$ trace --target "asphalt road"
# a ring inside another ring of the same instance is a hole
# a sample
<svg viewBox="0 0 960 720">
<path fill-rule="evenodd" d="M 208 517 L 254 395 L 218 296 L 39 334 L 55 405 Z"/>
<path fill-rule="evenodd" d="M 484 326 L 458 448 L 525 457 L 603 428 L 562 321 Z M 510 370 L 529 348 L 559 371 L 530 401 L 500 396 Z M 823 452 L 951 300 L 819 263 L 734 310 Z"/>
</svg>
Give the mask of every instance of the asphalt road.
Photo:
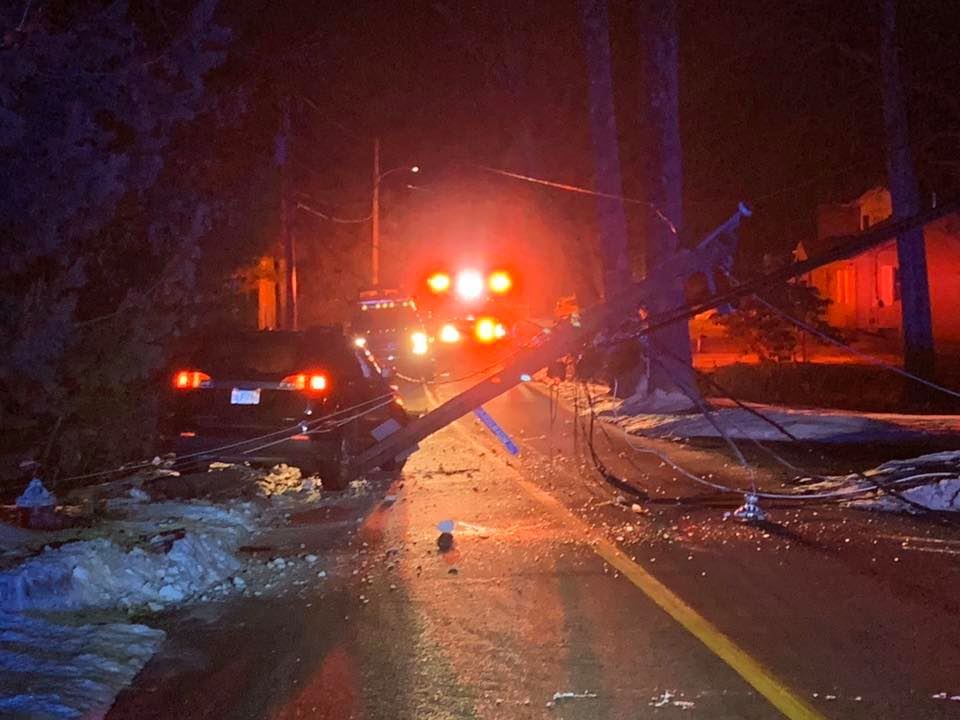
<svg viewBox="0 0 960 720">
<path fill-rule="evenodd" d="M 121 695 L 108 718 L 833 718 L 960 718 L 960 649 L 960 531 L 931 521 L 824 507 L 768 507 L 771 523 L 751 528 L 722 518 L 738 499 L 699 495 L 654 457 L 635 453 L 615 434 L 594 444 L 608 469 L 651 493 L 653 502 L 617 502 L 617 491 L 601 480 L 567 409 L 551 401 L 545 387 L 521 386 L 486 407 L 522 450 L 513 458 L 479 422 L 468 418 L 425 441 L 399 478 L 376 478 L 368 495 L 332 499 L 330 507 L 290 519 L 292 525 L 263 540 L 272 553 L 316 552 L 329 575 L 282 597 L 243 599 L 164 617 L 169 640 L 128 691 Z M 662 444 L 673 460 L 732 484 L 775 481 L 772 470 L 749 476 L 720 451 Z M 459 386 L 441 384 L 429 389 L 405 387 L 408 406 L 435 404 Z M 438 523 L 454 521 L 454 548 L 438 552 Z M 394 504 L 380 502 L 385 493 L 398 496 Z"/>
</svg>

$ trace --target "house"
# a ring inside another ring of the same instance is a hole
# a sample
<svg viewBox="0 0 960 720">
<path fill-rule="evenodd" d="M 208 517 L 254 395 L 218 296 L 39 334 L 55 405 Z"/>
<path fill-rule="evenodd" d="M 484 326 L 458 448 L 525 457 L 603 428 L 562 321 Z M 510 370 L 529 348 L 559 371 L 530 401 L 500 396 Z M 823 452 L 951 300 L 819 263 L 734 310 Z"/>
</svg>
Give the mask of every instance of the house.
<svg viewBox="0 0 960 720">
<path fill-rule="evenodd" d="M 896 241 L 890 240 L 851 259 L 832 263 L 811 272 L 805 279 L 831 302 L 827 312 L 827 321 L 837 328 L 893 335 L 899 334 L 902 322 L 899 275 Z M 926 252 L 935 340 L 939 343 L 960 342 L 960 216 L 951 215 L 927 226 L 925 230 Z M 801 261 L 833 249 L 832 238 L 857 233 L 886 220 L 892 213 L 891 198 L 888 189 L 877 186 L 851 202 L 842 204 L 822 205 L 818 208 L 816 240 L 801 241 L 793 252 L 796 260 Z"/>
</svg>

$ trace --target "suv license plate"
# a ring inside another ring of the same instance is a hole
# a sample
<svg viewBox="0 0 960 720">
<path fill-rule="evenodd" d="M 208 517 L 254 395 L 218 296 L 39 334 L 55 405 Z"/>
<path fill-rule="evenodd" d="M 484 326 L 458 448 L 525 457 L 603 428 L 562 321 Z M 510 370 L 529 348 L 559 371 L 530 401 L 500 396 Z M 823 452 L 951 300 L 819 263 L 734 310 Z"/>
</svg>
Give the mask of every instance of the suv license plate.
<svg viewBox="0 0 960 720">
<path fill-rule="evenodd" d="M 238 405 L 255 405 L 260 403 L 260 389 L 254 389 L 250 390 L 246 389 L 233 388 L 231 392 L 231 404 Z"/>
</svg>

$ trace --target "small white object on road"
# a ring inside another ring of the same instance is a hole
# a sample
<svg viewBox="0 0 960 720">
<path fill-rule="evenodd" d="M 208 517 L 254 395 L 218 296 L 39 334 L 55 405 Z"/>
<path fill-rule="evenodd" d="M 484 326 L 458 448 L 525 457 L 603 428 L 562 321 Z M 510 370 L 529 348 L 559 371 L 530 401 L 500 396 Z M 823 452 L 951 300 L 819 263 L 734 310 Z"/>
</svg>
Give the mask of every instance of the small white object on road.
<svg viewBox="0 0 960 720">
<path fill-rule="evenodd" d="M 590 692 L 579 692 L 581 693 L 566 691 L 568 692 L 555 692 L 553 696 L 553 702 L 557 702 L 562 700 L 579 699 L 590 699 L 599 697 L 596 693 Z"/>
</svg>

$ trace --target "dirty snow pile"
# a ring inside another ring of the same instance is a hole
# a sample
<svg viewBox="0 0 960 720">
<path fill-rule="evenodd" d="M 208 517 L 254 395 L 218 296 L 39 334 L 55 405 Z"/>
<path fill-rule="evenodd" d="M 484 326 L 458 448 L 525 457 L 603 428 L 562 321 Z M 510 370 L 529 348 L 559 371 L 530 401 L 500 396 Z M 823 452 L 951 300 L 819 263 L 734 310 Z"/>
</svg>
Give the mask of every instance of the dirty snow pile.
<svg viewBox="0 0 960 720">
<path fill-rule="evenodd" d="M 750 411 L 723 400 L 711 399 L 711 419 L 707 419 L 699 410 L 678 411 L 690 404 L 675 394 L 658 391 L 642 398 L 636 397 L 621 400 L 615 397 L 610 388 L 602 384 L 567 381 L 556 383 L 540 372 L 536 379 L 555 388 L 559 396 L 568 406 L 577 405 L 582 413 L 589 413 L 588 392 L 598 418 L 621 427 L 628 433 L 661 439 L 684 440 L 694 438 L 717 438 L 721 436 L 715 424 L 731 438 L 765 441 L 782 441 L 790 439 L 774 425 Z M 797 408 L 750 403 L 750 408 L 780 425 L 798 439 L 823 442 L 852 443 L 867 441 L 892 442 L 919 438 L 927 434 L 960 435 L 960 416 L 905 415 L 888 413 L 866 413 L 833 409 Z"/>
<path fill-rule="evenodd" d="M 897 490 L 906 499 L 928 509 L 944 511 L 960 511 L 960 451 L 949 451 L 929 454 L 905 460 L 889 461 L 865 474 L 882 484 L 895 483 L 903 486 Z M 874 497 L 859 499 L 850 503 L 855 506 L 881 510 L 917 512 L 915 508 L 892 495 L 885 494 Z"/>
<path fill-rule="evenodd" d="M 257 479 L 258 492 L 268 497 L 287 493 L 308 492 L 320 489 L 319 479 L 313 478 L 303 478 L 299 468 L 283 464 L 272 467 L 269 473 Z"/>
<path fill-rule="evenodd" d="M 879 491 L 848 501 L 849 506 L 878 510 L 918 512 L 918 508 L 911 506 L 910 501 L 926 509 L 942 511 L 960 511 L 960 451 L 945 451 L 903 460 L 892 460 L 858 475 L 837 476 L 804 484 L 806 491 L 827 491 L 842 488 L 860 488 L 866 491 L 876 490 L 876 485 L 888 486 L 910 502 L 904 502 L 897 496 Z"/>
<path fill-rule="evenodd" d="M 228 506 L 192 501 L 185 502 L 131 503 L 121 519 L 106 523 L 98 531 L 102 536 L 65 543 L 56 548 L 48 546 L 41 552 L 16 566 L 0 573 L 0 610 L 111 608 L 149 607 L 154 610 L 195 597 L 224 580 L 240 568 L 236 550 L 255 528 L 255 510 L 250 503 L 234 503 Z"/>
<path fill-rule="evenodd" d="M 0 717 L 27 720 L 58 720 L 68 718 L 100 718 L 108 711 L 117 693 L 130 682 L 156 651 L 165 635 L 162 631 L 135 624 L 112 623 L 92 625 L 61 625 L 22 615 L 0 612 Z"/>
<path fill-rule="evenodd" d="M 608 400 L 598 417 L 619 426 L 629 433 L 650 437 L 679 440 L 694 438 L 717 438 L 721 436 L 717 426 L 731 438 L 765 441 L 785 441 L 789 439 L 776 425 L 782 426 L 796 439 L 833 443 L 895 442 L 918 437 L 936 430 L 916 425 L 911 417 L 903 418 L 887 414 L 869 414 L 838 410 L 806 409 L 766 406 L 751 406 L 768 420 L 742 408 L 734 407 L 717 407 L 712 410 L 710 420 L 700 412 L 681 414 L 659 412 L 647 413 L 625 413 L 622 408 L 610 404 Z"/>
<path fill-rule="evenodd" d="M 274 466 L 266 472 L 244 465 L 220 462 L 214 462 L 209 465 L 209 472 L 213 473 L 225 471 L 233 471 L 253 483 L 259 495 L 270 498 L 280 495 L 319 491 L 322 487 L 318 477 L 304 477 L 301 470 L 297 467 L 282 463 Z"/>
</svg>

